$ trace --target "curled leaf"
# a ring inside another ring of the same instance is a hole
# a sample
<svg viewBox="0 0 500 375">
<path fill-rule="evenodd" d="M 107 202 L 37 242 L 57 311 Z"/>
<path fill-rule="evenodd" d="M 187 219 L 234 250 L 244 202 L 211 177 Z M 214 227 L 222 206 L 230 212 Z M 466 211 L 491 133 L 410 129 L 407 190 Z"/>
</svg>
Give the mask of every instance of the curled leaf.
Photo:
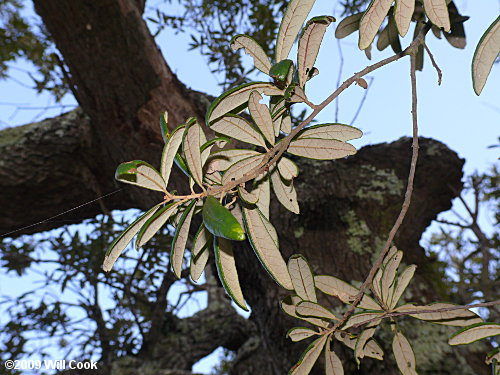
<svg viewBox="0 0 500 375">
<path fill-rule="evenodd" d="M 254 66 L 265 74 L 269 74 L 269 71 L 271 67 L 271 63 L 268 57 L 265 52 L 262 48 L 254 39 L 247 35 L 240 34 L 235 36 L 230 42 L 231 48 L 235 51 L 241 48 L 244 48 L 244 51 L 253 58 Z"/>
<path fill-rule="evenodd" d="M 126 162 L 119 165 L 115 173 L 115 178 L 119 181 L 153 190 L 164 192 L 166 191 L 166 185 L 163 179 L 156 169 L 146 162 L 138 160 Z"/>
</svg>

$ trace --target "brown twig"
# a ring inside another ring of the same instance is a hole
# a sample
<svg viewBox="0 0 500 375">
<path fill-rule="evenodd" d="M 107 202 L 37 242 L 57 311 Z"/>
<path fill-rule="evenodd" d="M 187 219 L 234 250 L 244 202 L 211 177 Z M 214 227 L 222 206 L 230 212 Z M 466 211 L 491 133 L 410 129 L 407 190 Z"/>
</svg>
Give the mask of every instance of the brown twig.
<svg viewBox="0 0 500 375">
<path fill-rule="evenodd" d="M 423 43 L 424 47 L 430 58 L 433 66 L 436 70 L 438 75 L 438 85 L 441 85 L 442 81 L 442 72 L 435 60 L 433 55 L 428 47 L 425 43 Z"/>
</svg>

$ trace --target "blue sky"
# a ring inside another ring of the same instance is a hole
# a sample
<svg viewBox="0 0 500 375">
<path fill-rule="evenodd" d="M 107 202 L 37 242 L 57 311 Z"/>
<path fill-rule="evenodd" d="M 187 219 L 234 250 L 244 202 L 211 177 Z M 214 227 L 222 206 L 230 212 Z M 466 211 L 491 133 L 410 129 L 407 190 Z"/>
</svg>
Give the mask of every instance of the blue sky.
<svg viewBox="0 0 500 375">
<path fill-rule="evenodd" d="M 493 163 L 497 162 L 498 149 L 487 149 L 489 145 L 495 144 L 500 133 L 500 102 L 499 98 L 500 66 L 495 66 L 480 97 L 476 96 L 472 89 L 470 66 L 476 44 L 483 32 L 500 12 L 500 2 L 496 0 L 468 1 L 457 0 L 457 5 L 462 14 L 472 17 L 466 22 L 467 46 L 465 50 L 459 50 L 452 47 L 443 39 L 438 41 L 432 34 L 428 36 L 427 43 L 443 73 L 443 82 L 441 86 L 437 86 L 437 75 L 426 55 L 424 71 L 417 74 L 419 97 L 419 126 L 421 135 L 441 140 L 466 160 L 465 173 L 484 170 Z M 341 95 L 339 103 L 339 122 L 359 127 L 366 135 L 354 143 L 358 147 L 368 144 L 392 141 L 411 134 L 409 59 L 404 59 L 370 74 L 373 80 L 361 112 L 353 125 L 351 121 L 365 93 L 359 86 L 353 86 Z M 73 98 L 69 96 L 63 100 L 64 107 L 58 106 L 48 94 L 37 95 L 30 87 L 31 83 L 26 71 L 31 69 L 27 63 L 21 61 L 12 68 L 12 80 L 0 81 L 0 128 L 22 124 L 54 116 L 71 108 L 75 103 Z M 202 56 L 196 51 L 187 51 L 190 37 L 167 30 L 156 39 L 164 54 L 166 61 L 182 82 L 195 89 L 215 95 L 221 94 L 216 77 L 211 74 Z M 340 63 L 339 45 L 333 35 L 336 24 L 332 24 L 327 32 L 318 60 L 319 75 L 308 84 L 308 93 L 311 100 L 317 104 L 336 88 Z M 362 52 L 357 49 L 357 35 L 353 34 L 340 42 L 344 61 L 342 75 L 342 81 L 370 63 Z M 332 8 L 332 1 L 318 0 L 310 15 L 332 14 L 338 17 L 339 7 Z M 318 118 L 320 122 L 335 122 L 335 105 L 331 104 Z M 388 56 L 390 51 L 379 52 L 374 50 L 372 63 Z M 211 366 L 205 363 L 194 369 L 202 372 Z M 23 281 L 28 288 L 32 285 L 34 279 L 28 279 Z M 183 13 L 170 4 L 170 12 Z M 6 293 L 8 288 L 0 288 L 0 294 Z M 407 36 L 402 45 L 406 45 L 410 42 Z M 295 47 L 290 56 L 295 55 Z"/>
</svg>

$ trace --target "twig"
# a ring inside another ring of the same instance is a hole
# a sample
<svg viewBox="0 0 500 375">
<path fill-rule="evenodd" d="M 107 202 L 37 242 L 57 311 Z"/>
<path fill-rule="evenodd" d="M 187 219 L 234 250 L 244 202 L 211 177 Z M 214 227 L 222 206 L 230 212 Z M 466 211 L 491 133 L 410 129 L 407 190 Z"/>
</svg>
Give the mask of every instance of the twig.
<svg viewBox="0 0 500 375">
<path fill-rule="evenodd" d="M 384 258 L 388 251 L 394 238 L 402 223 L 405 217 L 409 207 L 413 190 L 413 186 L 418 155 L 418 129 L 417 106 L 416 69 L 416 48 L 411 50 L 410 54 L 411 64 L 410 71 L 412 91 L 412 121 L 413 133 L 412 152 L 411 163 L 405 197 L 400 213 L 389 234 L 383 249 L 376 260 L 371 269 L 368 276 L 361 286 L 360 291 L 353 302 L 351 306 L 342 317 L 341 321 L 337 322 L 331 330 L 332 332 L 345 323 L 361 300 L 365 292 L 369 287 L 377 271 L 383 263 Z M 405 51 L 416 45 L 412 44 Z"/>
<path fill-rule="evenodd" d="M 423 43 L 424 47 L 430 58 L 433 66 L 436 70 L 438 75 L 438 85 L 441 85 L 442 81 L 442 72 L 435 60 L 433 55 L 428 47 L 425 43 Z"/>
</svg>

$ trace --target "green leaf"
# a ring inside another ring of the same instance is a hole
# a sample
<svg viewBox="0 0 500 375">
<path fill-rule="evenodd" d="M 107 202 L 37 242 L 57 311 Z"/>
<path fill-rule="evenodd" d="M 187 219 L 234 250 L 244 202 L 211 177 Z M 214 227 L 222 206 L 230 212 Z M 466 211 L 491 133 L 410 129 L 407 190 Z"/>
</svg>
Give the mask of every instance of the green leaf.
<svg viewBox="0 0 500 375">
<path fill-rule="evenodd" d="M 251 82 L 233 88 L 225 92 L 213 101 L 207 111 L 206 118 L 206 122 L 210 127 L 212 122 L 218 118 L 223 116 L 233 110 L 248 102 L 249 97 L 251 92 L 255 90 L 266 95 L 282 95 L 283 91 L 272 84 L 267 82 Z"/>
<path fill-rule="evenodd" d="M 290 84 L 292 75 L 293 75 L 294 67 L 293 61 L 289 59 L 284 60 L 280 61 L 272 66 L 269 72 L 269 74 L 273 79 L 277 81 L 286 83 L 286 85 Z"/>
<path fill-rule="evenodd" d="M 265 154 L 260 154 L 255 156 L 254 156 L 241 160 L 237 162 L 227 169 L 223 176 L 223 180 L 222 181 L 224 185 L 231 181 L 235 181 L 243 177 L 259 166 L 261 164 Z"/>
<path fill-rule="evenodd" d="M 355 147 L 347 143 L 336 140 L 315 138 L 299 138 L 292 141 L 287 151 L 292 154 L 308 158 L 319 160 L 328 160 L 342 158 L 356 153 Z"/>
<path fill-rule="evenodd" d="M 297 56 L 298 72 L 299 84 L 303 88 L 310 72 L 314 66 L 324 35 L 328 26 L 333 22 L 335 22 L 335 18 L 330 16 L 321 16 L 319 17 L 315 17 L 308 21 L 306 24 L 299 40 Z"/>
<path fill-rule="evenodd" d="M 445 32 L 449 32 L 451 27 L 450 22 L 446 0 L 423 0 L 425 12 L 431 22 L 440 28 L 444 28 Z"/>
<path fill-rule="evenodd" d="M 217 237 L 214 240 L 214 249 L 216 265 L 220 279 L 224 288 L 233 301 L 240 307 L 246 311 L 248 311 L 241 289 L 235 264 L 234 256 L 231 244 L 231 242 L 223 238 Z"/>
<path fill-rule="evenodd" d="M 449 338 L 448 343 L 451 345 L 458 345 L 469 344 L 485 338 L 500 335 L 500 323 L 481 322 L 464 328 L 455 333 Z"/>
<path fill-rule="evenodd" d="M 415 0 L 396 0 L 394 11 L 394 18 L 400 35 L 403 37 L 406 35 L 409 28 L 414 11 L 415 7 Z"/>
<path fill-rule="evenodd" d="M 171 252 L 170 261 L 173 271 L 177 278 L 181 278 L 182 265 L 188 237 L 190 227 L 195 205 L 197 201 L 196 199 L 192 199 L 191 203 L 188 206 L 184 211 L 180 218 L 173 240 L 171 248 L 172 248 Z"/>
<path fill-rule="evenodd" d="M 271 145 L 275 145 L 275 137 L 274 132 L 273 123 L 269 109 L 265 104 L 259 103 L 262 99 L 262 95 L 257 92 L 258 91 L 253 91 L 250 95 L 248 106 L 251 115 L 257 127 Z"/>
<path fill-rule="evenodd" d="M 409 315 L 415 318 L 427 321 L 431 323 L 452 326 L 464 327 L 473 324 L 482 322 L 482 319 L 478 315 L 467 309 L 458 309 L 460 310 L 441 311 L 413 314 Z M 396 312 L 421 311 L 426 311 L 457 307 L 455 304 L 447 303 L 432 303 L 432 304 L 421 306 L 417 306 L 410 304 L 406 304 L 395 309 Z"/>
<path fill-rule="evenodd" d="M 140 230 L 137 237 L 136 244 L 136 249 L 140 248 L 152 238 L 156 234 L 172 215 L 176 213 L 178 209 L 179 202 L 171 203 L 163 207 L 147 220 Z"/>
<path fill-rule="evenodd" d="M 239 116 L 235 115 L 226 115 L 212 124 L 211 128 L 218 133 L 224 134 L 232 138 L 238 139 L 244 142 L 252 144 L 259 146 L 266 147 L 265 141 L 261 134 L 255 130 L 249 122 L 243 118 Z"/>
<path fill-rule="evenodd" d="M 362 131 L 354 127 L 348 125 L 333 123 L 335 124 L 322 124 L 309 127 L 305 129 L 298 133 L 297 138 L 314 138 L 334 140 L 343 141 L 347 141 L 359 138 L 363 135 Z"/>
<path fill-rule="evenodd" d="M 280 252 L 278 237 L 275 229 L 266 217 L 262 214 L 258 208 L 250 209 L 243 207 L 243 219 L 250 243 L 260 261 L 266 270 L 277 283 L 284 288 L 290 290 L 294 287 L 288 271 L 287 266 Z"/>
<path fill-rule="evenodd" d="M 289 338 L 294 342 L 298 342 L 310 337 L 314 336 L 318 334 L 319 333 L 314 330 L 309 328 L 303 327 L 294 327 L 287 332 L 286 337 Z"/>
<path fill-rule="evenodd" d="M 403 375 L 417 375 L 416 368 L 415 370 L 416 362 L 415 357 L 412 349 L 410 344 L 404 335 L 397 331 L 393 340 L 392 346 L 396 361 L 399 369 Z"/>
<path fill-rule="evenodd" d="M 305 258 L 299 254 L 295 254 L 290 257 L 288 263 L 288 268 L 289 272 L 292 282 L 294 288 L 298 296 L 307 301 L 317 302 L 317 299 L 313 274 L 309 265 Z"/>
<path fill-rule="evenodd" d="M 240 241 L 246 239 L 245 233 L 236 219 L 227 208 L 221 205 L 217 199 L 211 196 L 208 196 L 204 204 L 202 212 L 204 225 L 209 232 L 218 237 L 222 237 L 226 239 L 236 240 Z"/>
<path fill-rule="evenodd" d="M 344 38 L 358 30 L 359 28 L 360 21 L 364 13 L 358 13 L 347 17 L 342 20 L 338 25 L 335 32 L 335 37 L 339 39 Z"/>
<path fill-rule="evenodd" d="M 164 192 L 166 191 L 166 185 L 163 179 L 156 169 L 146 162 L 138 160 L 122 163 L 117 168 L 115 174 L 115 178 L 119 181 L 146 188 L 152 190 Z"/>
<path fill-rule="evenodd" d="M 289 375 L 305 375 L 309 374 L 317 360 L 327 341 L 330 335 L 324 334 L 314 341 L 302 354 L 299 360 L 289 372 Z"/>
<path fill-rule="evenodd" d="M 294 42 L 315 1 L 313 0 L 292 0 L 288 5 L 279 28 L 278 36 L 276 46 L 276 54 L 275 56 L 277 63 L 287 58 Z"/>
<path fill-rule="evenodd" d="M 480 95 L 485 85 L 493 65 L 500 52 L 500 16 L 498 16 L 495 21 L 491 24 L 482 36 L 476 48 L 472 63 L 472 77 L 474 90 L 477 95 Z"/>
<path fill-rule="evenodd" d="M 345 282 L 335 277 L 327 275 L 316 275 L 314 278 L 316 288 L 325 293 L 339 298 L 342 302 L 351 304 L 360 290 Z M 375 300 L 369 296 L 365 294 L 362 298 L 358 306 L 359 308 L 373 310 L 379 310 L 381 308 Z"/>
<path fill-rule="evenodd" d="M 114 264 L 124 250 L 134 237 L 139 231 L 144 224 L 158 209 L 161 205 L 161 203 L 153 207 L 145 213 L 140 216 L 125 230 L 113 241 L 107 250 L 103 263 L 102 267 L 105 272 L 109 272 L 112 268 Z"/>
<path fill-rule="evenodd" d="M 230 41 L 231 48 L 235 51 L 241 48 L 244 48 L 244 51 L 253 58 L 255 68 L 256 68 L 266 74 L 268 74 L 271 67 L 271 63 L 268 57 L 263 49 L 254 39 L 247 35 L 238 34 Z"/>
<path fill-rule="evenodd" d="M 209 256 L 209 250 L 211 246 L 213 239 L 212 235 L 205 227 L 203 223 L 202 223 L 195 236 L 193 243 L 192 254 L 190 262 L 190 274 L 193 281 L 197 282 L 201 275 L 207 263 Z"/>
<path fill-rule="evenodd" d="M 182 142 L 183 137 L 185 129 L 182 125 L 174 130 L 172 134 L 169 136 L 163 149 L 160 169 L 161 175 L 167 186 L 175 157 Z"/>
<path fill-rule="evenodd" d="M 343 366 L 341 361 L 334 351 L 332 351 L 328 342 L 325 346 L 325 375 L 344 375 L 344 371 Z"/>
<path fill-rule="evenodd" d="M 206 141 L 206 139 L 202 129 L 198 123 L 195 122 L 187 128 L 184 134 L 183 141 L 183 152 L 185 156 L 186 163 L 193 179 L 202 188 L 203 177 L 202 166 L 201 147 Z"/>
<path fill-rule="evenodd" d="M 373 41 L 379 29 L 388 13 L 391 6 L 394 0 L 372 0 L 367 9 L 364 13 L 360 21 L 359 30 L 359 49 L 363 50 L 369 47 Z"/>
<path fill-rule="evenodd" d="M 167 142 L 169 138 L 168 119 L 168 112 L 165 111 L 160 117 L 160 129 L 162 136 L 163 139 L 165 143 Z"/>
<path fill-rule="evenodd" d="M 299 205 L 297 199 L 297 193 L 294 187 L 293 182 L 289 182 L 288 186 L 282 179 L 279 170 L 274 170 L 271 174 L 271 179 L 273 190 L 279 202 L 288 210 L 298 215 L 300 211 Z"/>
<path fill-rule="evenodd" d="M 308 301 L 300 301 L 296 306 L 296 311 L 297 315 L 304 317 L 313 317 L 317 318 L 330 320 L 334 320 L 338 321 L 339 320 L 331 311 L 319 304 L 314 302 Z"/>
</svg>

